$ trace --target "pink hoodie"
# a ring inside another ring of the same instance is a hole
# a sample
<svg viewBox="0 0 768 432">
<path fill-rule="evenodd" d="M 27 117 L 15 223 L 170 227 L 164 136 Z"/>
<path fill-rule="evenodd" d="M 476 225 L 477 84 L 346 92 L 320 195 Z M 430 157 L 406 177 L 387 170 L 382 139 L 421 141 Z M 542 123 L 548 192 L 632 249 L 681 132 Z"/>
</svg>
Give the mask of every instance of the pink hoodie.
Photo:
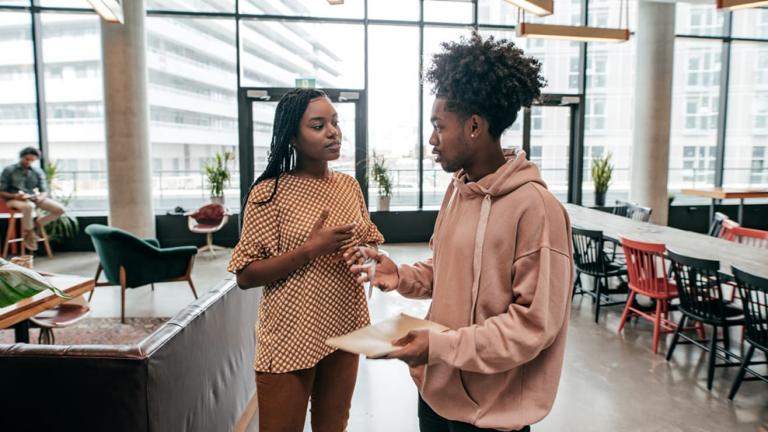
<svg viewBox="0 0 768 432">
<path fill-rule="evenodd" d="M 415 298 L 433 298 L 428 318 L 453 330 L 442 333 L 430 333 L 429 361 L 425 371 L 413 370 L 414 377 L 421 376 L 420 394 L 433 410 L 445 418 L 470 423 L 478 427 L 505 430 L 515 430 L 539 421 L 548 414 L 554 402 L 562 368 L 573 278 L 573 267 L 570 222 L 565 209 L 547 189 L 536 166 L 525 159 L 523 151 L 509 156 L 506 165 L 475 183 L 468 183 L 465 172 L 457 172 L 447 191 L 437 219 L 432 241 L 433 259 L 413 265 L 400 265 L 400 283 L 397 289 L 403 296 Z"/>
</svg>

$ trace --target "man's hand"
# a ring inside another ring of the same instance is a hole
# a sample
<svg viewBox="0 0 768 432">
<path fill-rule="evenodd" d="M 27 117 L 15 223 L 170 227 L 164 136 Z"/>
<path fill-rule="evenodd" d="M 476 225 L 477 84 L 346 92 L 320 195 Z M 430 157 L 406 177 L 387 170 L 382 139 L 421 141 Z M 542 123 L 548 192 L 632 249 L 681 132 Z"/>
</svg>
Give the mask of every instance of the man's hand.
<svg viewBox="0 0 768 432">
<path fill-rule="evenodd" d="M 393 345 L 403 347 L 398 350 L 389 354 L 384 358 L 393 359 L 398 359 L 403 361 L 413 368 L 427 363 L 429 354 L 429 330 L 423 329 L 410 331 L 406 336 L 397 340 L 393 341 Z"/>
<path fill-rule="evenodd" d="M 16 193 L 12 199 L 15 200 L 26 201 L 30 199 L 30 195 L 28 195 L 25 193 L 21 191 L 20 191 Z"/>
<path fill-rule="evenodd" d="M 373 258 L 376 262 L 376 269 L 374 278 L 371 284 L 385 291 L 394 290 L 399 284 L 399 274 L 397 266 L 387 255 L 373 248 L 365 247 L 349 249 L 344 255 L 344 258 L 350 267 L 350 271 L 357 276 L 357 283 L 363 285 L 367 282 L 369 282 L 368 267 L 362 264 L 369 257 Z"/>
</svg>

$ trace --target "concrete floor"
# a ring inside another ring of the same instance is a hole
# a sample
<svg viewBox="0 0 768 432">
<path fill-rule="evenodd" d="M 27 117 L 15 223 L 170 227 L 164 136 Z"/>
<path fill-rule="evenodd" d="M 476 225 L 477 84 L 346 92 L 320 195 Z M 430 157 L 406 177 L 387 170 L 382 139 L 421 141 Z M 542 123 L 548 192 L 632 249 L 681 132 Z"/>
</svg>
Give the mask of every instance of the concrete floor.
<svg viewBox="0 0 768 432">
<path fill-rule="evenodd" d="M 689 345 L 679 346 L 672 361 L 667 364 L 663 355 L 667 345 L 663 342 L 657 355 L 651 352 L 651 324 L 645 321 L 630 322 L 621 336 L 616 333 L 621 310 L 617 307 L 605 308 L 598 325 L 593 323 L 593 306 L 589 298 L 577 298 L 573 306 L 564 369 L 557 399 L 550 415 L 532 428 L 537 432 L 578 431 L 758 431 L 761 424 L 768 423 L 768 385 L 761 382 L 744 382 L 734 402 L 728 401 L 727 394 L 735 374 L 733 369 L 717 369 L 713 391 L 706 390 L 706 358 L 699 349 Z M 389 360 L 371 361 L 362 358 L 348 430 L 352 432 L 417 431 L 416 392 L 403 363 Z M 127 316 L 171 316 L 192 300 L 192 294 L 185 283 L 157 284 L 154 294 L 147 286 L 127 292 Z M 378 321 L 401 312 L 423 317 L 430 302 L 407 300 L 397 294 L 375 292 L 371 307 L 372 320 Z M 61 253 L 53 259 L 36 258 L 35 267 L 41 270 L 92 276 L 98 263 L 93 253 Z M 199 294 L 230 275 L 225 272 L 229 254 L 223 253 L 216 258 L 198 257 L 193 274 Z M 93 298 L 93 316 L 119 316 L 119 288 L 99 287 Z M 410 262 L 428 257 L 430 253 L 426 244 L 402 244 L 384 246 L 396 262 Z M 255 420 L 248 431 L 257 431 Z"/>
</svg>

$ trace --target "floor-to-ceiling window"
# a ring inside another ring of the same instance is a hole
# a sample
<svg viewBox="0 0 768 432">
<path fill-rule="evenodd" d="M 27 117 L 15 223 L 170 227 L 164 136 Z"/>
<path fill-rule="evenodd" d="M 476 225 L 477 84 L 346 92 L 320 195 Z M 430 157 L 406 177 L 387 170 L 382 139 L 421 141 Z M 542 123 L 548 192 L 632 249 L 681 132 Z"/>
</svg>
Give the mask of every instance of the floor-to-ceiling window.
<svg viewBox="0 0 768 432">
<path fill-rule="evenodd" d="M 208 193 L 202 170 L 214 153 L 237 150 L 237 85 L 291 87 L 301 79 L 313 80 L 317 87 L 367 89 L 367 146 L 386 158 L 394 181 L 392 207 L 401 210 L 429 209 L 438 206 L 450 177 L 431 161 L 428 143 L 432 97 L 428 85 L 421 85 L 420 74 L 441 42 L 455 40 L 475 28 L 488 35 L 510 39 L 543 61 L 548 93 L 584 94 L 584 150 L 583 203 L 591 204 L 590 159 L 611 152 L 615 169 L 608 202 L 629 196 L 635 88 L 635 43 L 583 43 L 516 38 L 517 10 L 504 0 L 357 0 L 335 7 L 322 0 L 263 1 L 249 0 L 146 0 L 147 64 L 153 182 L 157 210 L 206 202 Z M 0 0 L 0 87 L 1 161 L 9 164 L 23 145 L 36 145 L 48 149 L 47 161 L 57 162 L 62 187 L 72 198 L 70 207 L 77 210 L 105 210 L 107 205 L 99 21 L 82 0 Z M 711 5 L 677 4 L 672 131 L 670 147 L 670 190 L 691 186 L 767 186 L 768 177 L 768 10 L 745 10 L 731 14 L 719 12 Z M 564 188 L 557 179 L 567 157 L 567 136 L 555 133 L 568 119 L 561 111 L 536 107 L 531 110 L 531 157 L 552 180 L 552 188 Z M 541 19 L 528 16 L 529 21 L 574 25 L 617 26 L 620 22 L 618 3 L 604 0 L 558 0 L 555 15 Z M 516 146 L 521 136 L 522 114 L 504 137 L 505 146 Z M 44 100 L 35 91 L 35 45 L 40 53 Z M 239 184 L 236 160 L 227 196 L 235 200 Z M 637 1 L 629 1 L 629 28 L 636 32 Z M 40 134 L 37 122 L 38 101 L 45 107 L 45 133 Z M 264 147 L 271 130 L 268 123 L 263 124 Z"/>
<path fill-rule="evenodd" d="M 718 40 L 678 39 L 675 45 L 675 56 L 670 144 L 670 165 L 668 185 L 669 189 L 674 191 L 687 187 L 712 187 L 715 183 L 715 169 L 718 127 L 719 91 L 722 43 Z"/>
<path fill-rule="evenodd" d="M 92 14 L 56 14 L 40 14 L 39 28 L 44 76 L 44 100 L 45 104 L 48 152 L 44 155 L 48 163 L 55 164 L 57 173 L 52 182 L 57 189 L 54 193 L 74 211 L 104 208 L 108 195 L 106 168 L 106 151 L 104 135 L 104 113 L 101 56 L 101 42 L 98 17 Z"/>
<path fill-rule="evenodd" d="M 670 154 L 669 188 L 672 195 L 684 187 L 768 187 L 768 168 L 765 149 L 768 136 L 768 30 L 768 10 L 749 9 L 728 13 L 720 12 L 710 5 L 678 3 L 676 18 L 677 41 L 675 51 L 674 89 Z M 706 202 L 703 198 L 688 197 L 677 194 L 675 202 L 682 204 Z"/>
<path fill-rule="evenodd" d="M 237 170 L 237 81 L 235 24 L 232 20 L 162 16 L 146 18 L 147 40 L 148 97 L 150 108 L 150 135 L 153 183 L 152 188 L 155 208 L 164 209 L 176 207 L 195 208 L 209 191 L 203 169 L 219 154 L 230 153 L 236 159 L 229 163 L 234 175 L 229 185 L 225 185 L 226 202 L 239 202 L 239 178 Z"/>
<path fill-rule="evenodd" d="M 0 164 L 4 166 L 17 161 L 19 150 L 27 146 L 38 147 L 37 115 L 33 49 L 31 31 L 31 17 L 28 13 L 0 11 L 0 81 L 0 131 Z"/>
</svg>

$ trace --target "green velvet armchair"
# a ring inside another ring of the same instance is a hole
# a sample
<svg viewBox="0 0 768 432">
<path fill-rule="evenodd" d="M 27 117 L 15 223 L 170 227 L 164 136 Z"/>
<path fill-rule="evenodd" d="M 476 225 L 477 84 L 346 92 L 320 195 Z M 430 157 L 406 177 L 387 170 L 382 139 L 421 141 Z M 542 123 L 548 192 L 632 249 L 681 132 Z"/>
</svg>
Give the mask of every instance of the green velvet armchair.
<svg viewBox="0 0 768 432">
<path fill-rule="evenodd" d="M 95 276 L 96 286 L 115 285 L 121 285 L 121 322 L 125 323 L 125 290 L 151 284 L 154 290 L 154 282 L 187 281 L 196 299 L 197 295 L 191 277 L 192 269 L 197 248 L 193 246 L 187 246 L 167 248 L 160 248 L 159 242 L 155 239 L 141 239 L 123 230 L 98 224 L 93 224 L 86 227 L 85 231 L 91 238 L 99 258 L 100 263 Z M 108 282 L 99 282 L 99 276 L 103 270 Z"/>
</svg>

